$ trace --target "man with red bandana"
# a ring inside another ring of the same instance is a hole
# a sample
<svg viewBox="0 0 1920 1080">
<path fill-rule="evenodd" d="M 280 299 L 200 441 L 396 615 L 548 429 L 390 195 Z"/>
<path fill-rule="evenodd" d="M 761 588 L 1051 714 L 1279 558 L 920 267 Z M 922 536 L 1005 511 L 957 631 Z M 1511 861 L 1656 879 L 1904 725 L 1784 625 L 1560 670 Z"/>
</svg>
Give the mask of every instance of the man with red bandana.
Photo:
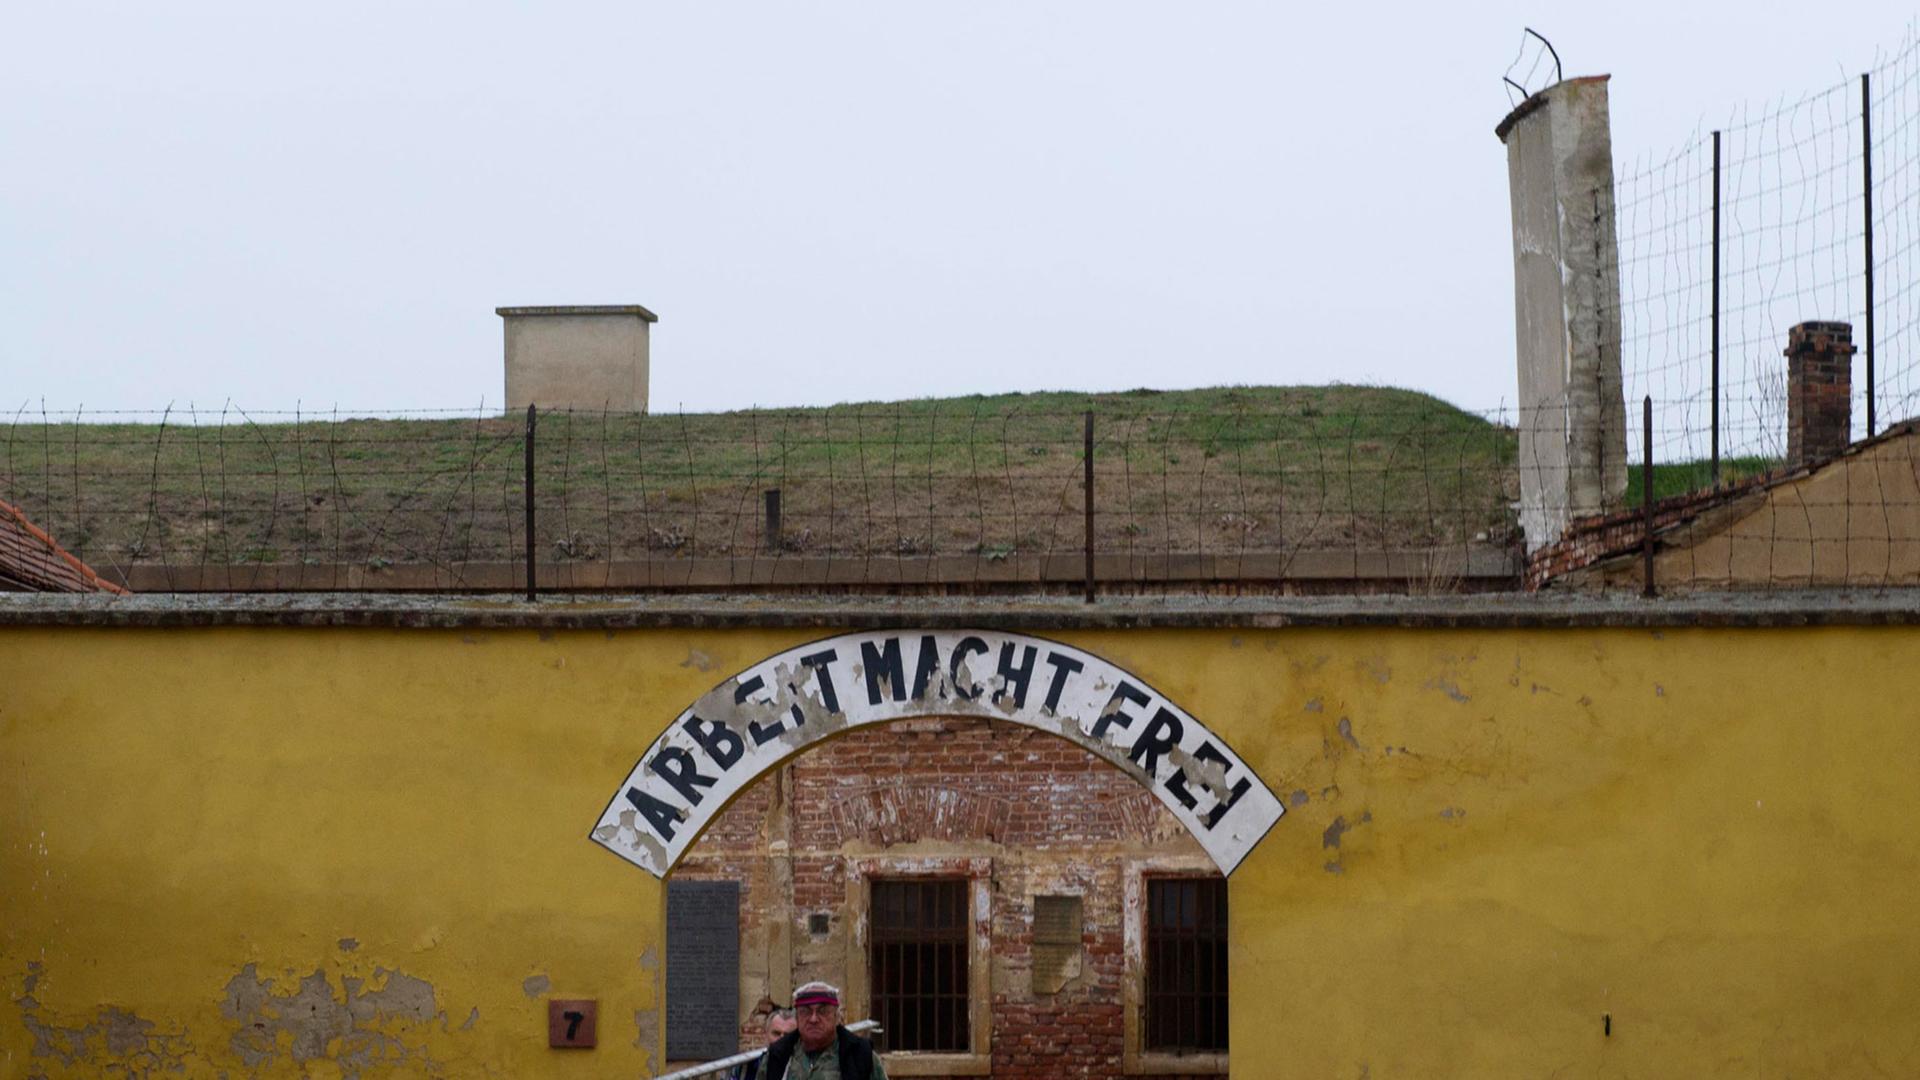
<svg viewBox="0 0 1920 1080">
<path fill-rule="evenodd" d="M 840 1024 L 840 997 L 838 989 L 823 981 L 805 983 L 795 993 L 793 1009 L 799 1023 L 798 1030 L 775 1042 L 766 1053 L 766 1069 L 761 1075 L 768 1080 L 887 1080 L 886 1070 L 870 1041 L 852 1033 Z"/>
</svg>

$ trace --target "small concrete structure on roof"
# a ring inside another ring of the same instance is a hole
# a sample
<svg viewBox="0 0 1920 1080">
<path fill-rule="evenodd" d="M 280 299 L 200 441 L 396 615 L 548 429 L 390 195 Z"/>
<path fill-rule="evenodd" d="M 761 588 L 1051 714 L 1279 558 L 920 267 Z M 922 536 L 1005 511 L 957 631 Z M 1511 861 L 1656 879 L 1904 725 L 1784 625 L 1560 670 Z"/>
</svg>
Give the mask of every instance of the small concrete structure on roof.
<svg viewBox="0 0 1920 1080">
<path fill-rule="evenodd" d="M 504 319 L 506 399 L 509 411 L 521 411 L 532 405 L 542 409 L 645 413 L 648 402 L 650 358 L 650 327 L 659 317 L 643 306 L 632 304 L 499 307 L 495 312 Z"/>
</svg>

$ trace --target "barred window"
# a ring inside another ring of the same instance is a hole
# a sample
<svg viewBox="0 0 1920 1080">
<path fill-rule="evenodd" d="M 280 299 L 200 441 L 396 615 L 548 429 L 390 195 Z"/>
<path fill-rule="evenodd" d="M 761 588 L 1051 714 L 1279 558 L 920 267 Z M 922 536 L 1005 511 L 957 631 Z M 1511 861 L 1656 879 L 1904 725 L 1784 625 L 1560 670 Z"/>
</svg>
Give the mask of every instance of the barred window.
<svg viewBox="0 0 1920 1080">
<path fill-rule="evenodd" d="M 1145 1050 L 1224 1052 L 1227 1048 L 1227 892 L 1225 879 L 1217 878 L 1148 878 L 1148 904 L 1146 937 Z"/>
<path fill-rule="evenodd" d="M 964 878 L 873 880 L 870 907 L 870 960 L 872 1015 L 882 1029 L 878 1048 L 889 1051 L 965 1052 L 969 1050 L 968 1003 L 970 937 L 969 882 Z"/>
</svg>

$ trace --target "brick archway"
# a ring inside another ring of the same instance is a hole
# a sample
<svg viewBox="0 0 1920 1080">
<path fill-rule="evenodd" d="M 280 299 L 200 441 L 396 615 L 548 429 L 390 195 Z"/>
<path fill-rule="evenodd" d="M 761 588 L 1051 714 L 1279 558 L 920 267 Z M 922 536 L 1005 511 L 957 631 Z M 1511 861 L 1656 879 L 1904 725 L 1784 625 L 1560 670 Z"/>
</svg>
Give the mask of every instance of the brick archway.
<svg viewBox="0 0 1920 1080">
<path fill-rule="evenodd" d="M 907 630 L 842 634 L 770 656 L 725 680 L 681 713 L 642 754 L 590 831 L 590 839 L 657 876 L 664 876 L 733 797 L 763 774 L 821 741 L 863 726 L 922 716 L 970 716 L 1013 722 L 1061 736 L 1115 765 L 1153 793 L 1195 838 L 1223 874 L 1229 874 L 1284 813 L 1281 803 L 1226 742 L 1140 677 L 1092 653 L 1042 637 L 985 630 Z"/>
</svg>

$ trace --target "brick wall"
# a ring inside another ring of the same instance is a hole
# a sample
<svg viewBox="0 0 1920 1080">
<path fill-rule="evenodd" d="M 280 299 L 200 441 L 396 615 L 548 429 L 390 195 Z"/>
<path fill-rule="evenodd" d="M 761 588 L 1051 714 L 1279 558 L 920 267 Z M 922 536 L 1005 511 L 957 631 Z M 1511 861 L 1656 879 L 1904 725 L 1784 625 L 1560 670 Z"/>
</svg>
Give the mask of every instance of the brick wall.
<svg viewBox="0 0 1920 1080">
<path fill-rule="evenodd" d="M 1147 861 L 1206 863 L 1198 845 L 1139 783 L 1069 741 L 1016 725 L 971 719 L 920 719 L 855 732 L 805 755 L 744 791 L 674 870 L 676 877 L 742 882 L 742 1047 L 758 1045 L 762 1023 L 755 1009 L 790 999 L 791 987 L 814 977 L 846 986 L 856 910 L 850 910 L 848 883 L 859 865 L 872 874 L 950 859 L 984 860 L 990 867 L 990 1010 L 992 1075 L 999 1077 L 1104 1077 L 1124 1075 L 1125 877 Z M 1049 993 L 1033 977 L 1033 897 L 1050 895 L 1080 896 L 1085 930 L 1076 972 Z"/>
</svg>

